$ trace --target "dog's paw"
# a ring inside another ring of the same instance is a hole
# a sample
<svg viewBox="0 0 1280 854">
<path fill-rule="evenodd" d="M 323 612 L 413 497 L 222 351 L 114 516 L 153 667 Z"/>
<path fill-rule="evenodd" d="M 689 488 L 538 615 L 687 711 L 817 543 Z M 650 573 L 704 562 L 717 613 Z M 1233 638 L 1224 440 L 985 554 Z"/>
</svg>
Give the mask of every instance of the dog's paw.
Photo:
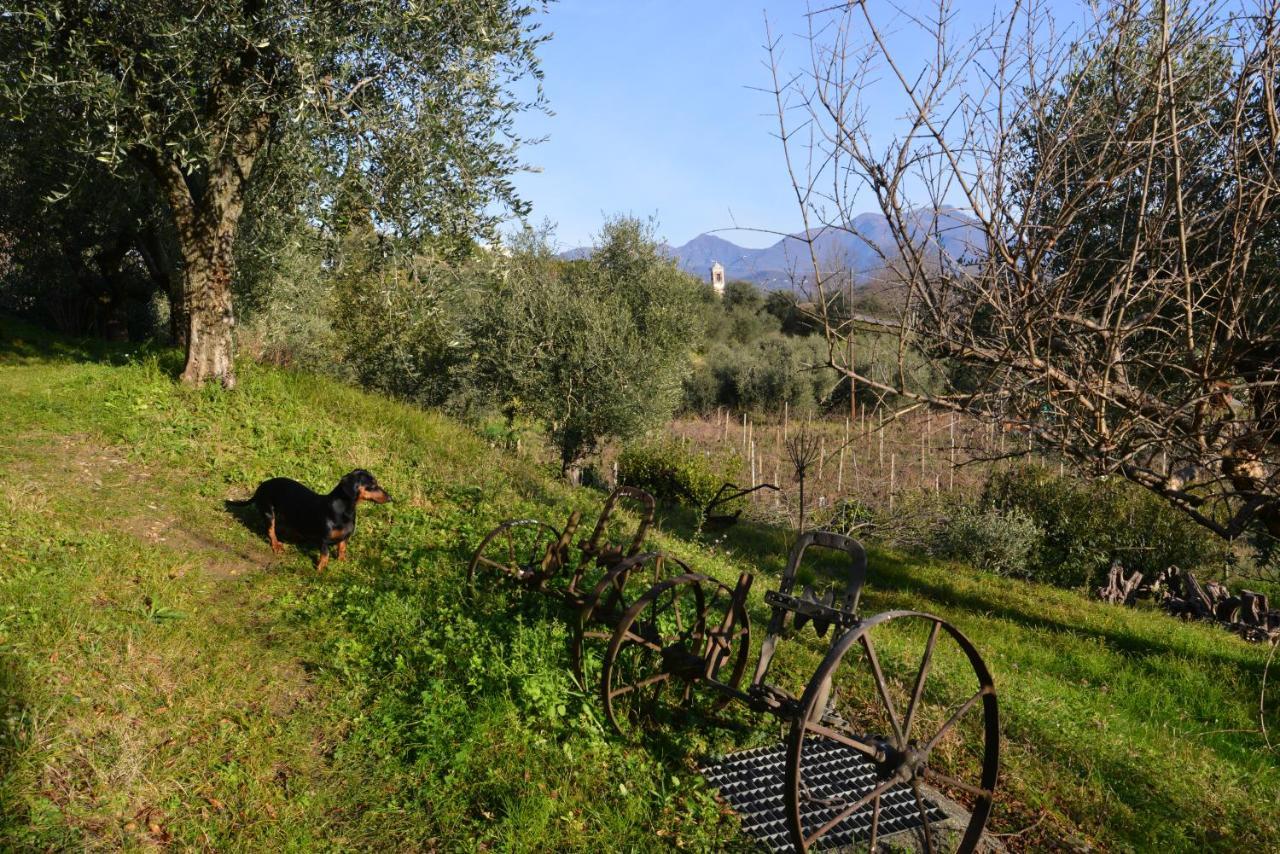
<svg viewBox="0 0 1280 854">
<path fill-rule="evenodd" d="M 283 545 L 278 543 L 272 545 L 272 551 L 278 555 L 283 553 Z"/>
</svg>

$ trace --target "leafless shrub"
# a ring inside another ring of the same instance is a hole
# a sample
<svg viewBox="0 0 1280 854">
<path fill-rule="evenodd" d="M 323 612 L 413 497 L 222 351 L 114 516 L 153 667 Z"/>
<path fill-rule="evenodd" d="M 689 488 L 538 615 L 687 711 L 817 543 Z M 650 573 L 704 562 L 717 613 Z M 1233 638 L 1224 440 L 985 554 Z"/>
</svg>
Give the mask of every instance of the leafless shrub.
<svg viewBox="0 0 1280 854">
<path fill-rule="evenodd" d="M 792 465 L 794 477 L 799 486 L 799 521 L 798 530 L 803 533 L 805 529 L 805 482 L 810 468 L 818 463 L 821 451 L 820 438 L 815 432 L 807 429 L 800 429 L 791 434 L 784 442 L 788 460 Z"/>
</svg>

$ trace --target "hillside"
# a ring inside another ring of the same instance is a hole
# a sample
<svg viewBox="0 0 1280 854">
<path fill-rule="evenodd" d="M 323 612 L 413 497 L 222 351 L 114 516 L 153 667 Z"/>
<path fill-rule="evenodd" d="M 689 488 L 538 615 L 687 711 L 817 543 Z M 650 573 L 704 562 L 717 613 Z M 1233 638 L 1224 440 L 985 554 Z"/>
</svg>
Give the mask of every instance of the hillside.
<svg viewBox="0 0 1280 854">
<path fill-rule="evenodd" d="M 571 615 L 539 597 L 473 600 L 463 586 L 466 556 L 495 521 L 515 514 L 560 521 L 575 507 L 594 517 L 601 495 L 564 487 L 535 461 L 495 450 L 458 422 L 308 375 L 243 363 L 237 392 L 192 391 L 173 382 L 180 360 L 172 351 L 124 350 L 64 341 L 0 319 L 0 464 L 8 477 L 0 542 L 0 850 L 120 849 L 162 845 L 219 850 L 663 850 L 734 850 L 735 825 L 691 768 L 696 758 L 775 740 L 778 726 L 736 713 L 734 729 L 696 719 L 664 739 L 628 746 L 604 727 L 595 696 L 572 683 L 566 650 Z M 1280 764 L 1258 730 L 1258 693 L 1266 651 L 1209 626 L 1177 623 L 1158 613 L 1099 605 L 1071 593 L 874 550 L 863 613 L 907 606 L 946 615 L 973 639 L 995 674 L 1004 728 L 1002 794 L 991 828 L 1011 850 L 1039 850 L 1061 841 L 1108 850 L 1266 850 L 1280 835 Z M 310 556 L 291 546 L 273 556 L 254 516 L 228 513 L 222 499 L 245 496 L 262 478 L 285 474 L 324 488 L 358 465 L 374 472 L 396 502 L 362 510 L 348 558 L 317 576 Z M 671 514 L 653 540 L 702 570 L 731 581 L 743 568 L 774 575 L 785 557 L 786 533 L 741 524 L 721 544 L 685 540 L 680 514 Z M 818 658 L 816 639 L 788 672 L 801 679 Z M 751 617 L 759 626 L 767 583 L 756 583 Z M 1270 702 L 1267 725 L 1280 732 L 1279 700 Z"/>
</svg>

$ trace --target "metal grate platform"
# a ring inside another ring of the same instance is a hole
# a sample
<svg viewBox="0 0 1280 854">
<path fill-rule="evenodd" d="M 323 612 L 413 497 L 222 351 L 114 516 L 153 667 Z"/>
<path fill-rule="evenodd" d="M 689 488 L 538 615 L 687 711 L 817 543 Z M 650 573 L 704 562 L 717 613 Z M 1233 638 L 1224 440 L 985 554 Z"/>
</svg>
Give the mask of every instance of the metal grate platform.
<svg viewBox="0 0 1280 854">
<path fill-rule="evenodd" d="M 741 817 L 743 831 L 771 851 L 792 851 L 784 801 L 786 747 L 785 743 L 728 754 L 717 763 L 700 768 L 701 773 Z M 835 741 L 809 736 L 804 745 L 804 778 L 812 796 L 852 803 L 878 783 L 874 765 L 862 755 Z M 923 826 L 912 789 L 903 783 L 882 794 L 878 834 L 881 838 Z M 873 807 L 870 803 L 838 824 L 822 839 L 819 847 L 835 848 L 869 840 Z M 802 823 L 810 833 L 839 813 L 842 807 L 811 803 L 802 808 Z M 947 820 L 948 814 L 928 797 L 923 798 L 930 825 Z"/>
</svg>

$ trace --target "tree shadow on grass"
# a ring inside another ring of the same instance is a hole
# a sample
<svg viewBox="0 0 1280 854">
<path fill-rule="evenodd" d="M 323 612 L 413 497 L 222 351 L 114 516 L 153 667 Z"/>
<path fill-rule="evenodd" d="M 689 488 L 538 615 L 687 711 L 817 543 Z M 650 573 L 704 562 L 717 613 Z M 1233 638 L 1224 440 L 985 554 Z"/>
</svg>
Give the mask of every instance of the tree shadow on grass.
<svg viewBox="0 0 1280 854">
<path fill-rule="evenodd" d="M 45 363 L 90 363 L 120 366 L 132 363 L 141 359 L 154 356 L 161 369 L 167 374 L 175 378 L 181 373 L 183 366 L 182 355 L 178 349 L 155 341 L 118 343 L 95 338 L 75 338 L 61 335 L 35 325 L 11 317 L 0 315 L 0 365 L 25 365 Z"/>
<path fill-rule="evenodd" d="M 981 615 L 985 618 L 997 618 L 1040 631 L 1099 640 L 1112 650 L 1135 657 L 1169 656 L 1194 658 L 1238 669 L 1260 678 L 1264 665 L 1263 659 L 1249 660 L 1244 657 L 1192 648 L 1172 640 L 1163 642 L 1123 628 L 1103 628 L 1090 626 L 1084 622 L 1075 623 L 1035 613 L 977 594 L 963 591 L 952 585 L 927 580 L 912 572 L 904 561 L 873 555 L 868 580 L 868 589 L 897 593 L 918 593 L 926 600 Z M 1170 630 L 1180 627 L 1173 617 L 1168 619 Z"/>
<path fill-rule="evenodd" d="M 18 757 L 25 744 L 27 735 L 26 718 L 28 687 L 26 675 L 15 656 L 0 652 L 0 842 L 6 838 L 8 830 L 18 828 L 25 824 L 25 808 L 17 790 L 17 781 L 13 779 Z"/>
<path fill-rule="evenodd" d="M 790 527 L 743 519 L 730 523 L 710 523 L 700 526 L 701 516 L 700 511 L 680 505 L 661 504 L 656 515 L 660 529 L 690 542 L 699 542 L 750 563 L 752 570 L 763 574 L 780 575 L 785 566 L 788 554 L 796 538 L 796 532 Z"/>
</svg>

